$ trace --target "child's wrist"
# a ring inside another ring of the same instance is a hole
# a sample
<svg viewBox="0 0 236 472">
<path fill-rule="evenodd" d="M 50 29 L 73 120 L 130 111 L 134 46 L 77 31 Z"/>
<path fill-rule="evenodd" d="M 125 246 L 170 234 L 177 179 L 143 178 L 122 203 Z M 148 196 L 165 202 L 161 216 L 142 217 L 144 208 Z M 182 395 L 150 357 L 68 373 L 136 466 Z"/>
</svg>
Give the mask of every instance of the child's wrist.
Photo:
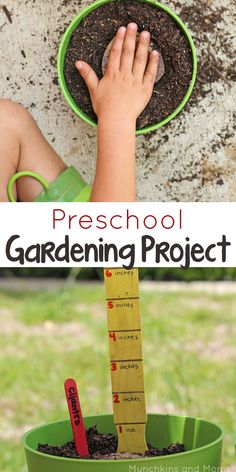
<svg viewBox="0 0 236 472">
<path fill-rule="evenodd" d="M 131 129 L 136 128 L 136 117 L 131 114 L 126 114 L 115 111 L 111 112 L 103 112 L 98 115 L 98 125 L 104 125 L 109 128 L 113 127 L 117 127 L 117 131 L 121 129 L 125 129 L 126 128 L 130 130 Z"/>
</svg>

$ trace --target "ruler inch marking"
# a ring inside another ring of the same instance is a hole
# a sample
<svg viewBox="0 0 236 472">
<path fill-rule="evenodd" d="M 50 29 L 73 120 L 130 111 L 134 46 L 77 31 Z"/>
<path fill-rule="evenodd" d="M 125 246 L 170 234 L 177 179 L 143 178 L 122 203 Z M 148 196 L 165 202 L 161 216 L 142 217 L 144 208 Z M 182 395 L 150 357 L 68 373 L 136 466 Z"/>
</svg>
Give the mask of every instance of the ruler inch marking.
<svg viewBox="0 0 236 472">
<path fill-rule="evenodd" d="M 142 359 L 127 359 L 129 360 L 125 359 L 127 360 L 110 360 L 111 363 L 115 363 L 116 361 L 116 363 L 121 362 L 141 362 L 144 360 Z"/>
<path fill-rule="evenodd" d="M 117 297 L 119 298 L 109 297 L 111 298 L 106 298 L 106 301 L 115 301 L 130 300 L 139 300 L 139 297 Z"/>
<path fill-rule="evenodd" d="M 116 333 L 123 332 L 141 332 L 141 329 L 124 329 L 120 330 L 108 330 L 109 333 L 118 332 Z"/>
<path fill-rule="evenodd" d="M 132 424 L 139 425 L 143 425 L 147 423 L 145 422 L 125 422 L 119 423 L 120 422 L 114 424 L 118 426 L 121 425 L 134 425 Z"/>
<path fill-rule="evenodd" d="M 141 391 L 113 391 L 112 394 L 132 394 L 143 393 L 141 394 L 145 393 L 144 390 L 139 390 Z"/>
</svg>

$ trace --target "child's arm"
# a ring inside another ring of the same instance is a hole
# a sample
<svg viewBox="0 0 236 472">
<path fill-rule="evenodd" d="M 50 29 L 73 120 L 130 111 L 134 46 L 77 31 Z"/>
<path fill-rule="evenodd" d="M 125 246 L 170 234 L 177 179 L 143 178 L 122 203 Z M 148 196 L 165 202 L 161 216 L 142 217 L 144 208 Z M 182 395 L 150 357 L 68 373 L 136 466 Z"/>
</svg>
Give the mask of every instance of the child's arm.
<svg viewBox="0 0 236 472">
<path fill-rule="evenodd" d="M 7 100 L 0 99 L 0 202 L 8 202 L 7 187 L 9 180 L 16 172 L 27 171 L 35 172 L 41 175 L 49 182 L 55 180 L 67 167 L 62 160 L 45 139 L 29 112 L 24 109 L 21 105 Z M 33 178 L 25 177 L 18 180 L 14 188 L 14 196 L 16 200 L 28 202 L 34 200 L 38 194 L 42 191 L 42 185 Z"/>
<path fill-rule="evenodd" d="M 131 22 L 127 28 L 123 27 L 119 28 L 112 48 L 107 69 L 103 78 L 99 81 L 95 73 L 89 65 L 81 61 L 76 62 L 77 68 L 88 86 L 94 110 L 98 118 L 98 150 L 96 174 L 91 197 L 91 201 L 134 201 L 136 196 L 135 183 L 135 136 L 136 120 L 148 103 L 152 94 L 158 63 L 158 51 L 152 51 L 148 62 L 148 50 L 150 42 L 150 34 L 146 32 L 141 32 L 138 48 L 135 54 L 137 25 Z"/>
</svg>

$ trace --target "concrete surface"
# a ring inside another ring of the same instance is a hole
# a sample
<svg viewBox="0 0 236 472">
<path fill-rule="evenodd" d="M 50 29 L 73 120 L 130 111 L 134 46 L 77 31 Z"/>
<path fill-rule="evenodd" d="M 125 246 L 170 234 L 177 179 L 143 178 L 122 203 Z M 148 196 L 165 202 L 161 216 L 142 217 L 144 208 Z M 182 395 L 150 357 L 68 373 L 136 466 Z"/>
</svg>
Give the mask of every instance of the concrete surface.
<svg viewBox="0 0 236 472">
<path fill-rule="evenodd" d="M 218 18 L 211 27 L 202 35 L 201 27 L 186 19 L 191 28 L 203 61 L 208 50 L 214 59 L 215 69 L 219 69 L 219 78 L 208 85 L 202 79 L 198 84 L 201 98 L 192 100 L 185 111 L 169 125 L 157 132 L 137 139 L 137 158 L 138 196 L 139 200 L 172 201 L 236 201 L 236 140 L 235 136 L 236 96 L 235 73 L 224 74 L 229 66 L 235 70 L 235 26 L 236 8 L 234 0 L 224 0 L 224 13 L 218 14 L 222 6 L 222 0 L 192 0 L 170 1 L 166 0 L 165 3 L 179 13 L 185 6 L 194 8 L 200 2 L 202 15 L 206 15 L 206 24 L 211 25 L 211 14 Z M 31 111 L 45 135 L 68 164 L 74 164 L 90 183 L 93 179 L 96 155 L 96 131 L 76 117 L 66 104 L 55 81 L 56 73 L 55 60 L 60 38 L 66 27 L 78 12 L 90 2 L 85 0 L 0 0 L 0 65 L 0 96 L 13 99 L 22 103 Z M 7 17 L 4 5 L 11 14 L 11 21 Z"/>
</svg>

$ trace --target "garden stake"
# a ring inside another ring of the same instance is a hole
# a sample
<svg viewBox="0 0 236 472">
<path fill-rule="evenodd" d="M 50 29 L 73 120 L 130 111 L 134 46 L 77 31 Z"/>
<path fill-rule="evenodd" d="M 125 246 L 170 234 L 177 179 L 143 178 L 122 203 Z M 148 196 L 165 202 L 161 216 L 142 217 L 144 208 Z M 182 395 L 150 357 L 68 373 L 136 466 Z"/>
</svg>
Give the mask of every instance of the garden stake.
<svg viewBox="0 0 236 472">
<path fill-rule="evenodd" d="M 81 457 L 88 457 L 89 454 L 85 428 L 83 420 L 82 412 L 79 399 L 77 386 L 74 380 L 69 378 L 65 382 L 64 386 L 67 400 L 70 417 L 73 434 L 76 448 L 76 450 Z"/>
<path fill-rule="evenodd" d="M 139 286 L 138 269 L 127 270 L 118 268 L 104 270 L 108 324 L 108 329 L 113 406 L 114 418 L 117 429 L 118 437 L 118 452 L 143 453 L 148 449 L 146 443 L 145 434 L 147 419 L 145 400 L 142 349 L 141 320 L 140 315 Z"/>
</svg>

